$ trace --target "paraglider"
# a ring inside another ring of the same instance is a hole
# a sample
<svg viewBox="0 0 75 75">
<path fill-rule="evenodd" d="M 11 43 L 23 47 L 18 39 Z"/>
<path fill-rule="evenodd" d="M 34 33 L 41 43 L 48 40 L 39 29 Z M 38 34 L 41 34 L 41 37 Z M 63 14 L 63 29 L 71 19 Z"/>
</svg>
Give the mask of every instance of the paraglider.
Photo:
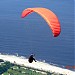
<svg viewBox="0 0 75 75">
<path fill-rule="evenodd" d="M 29 57 L 29 60 L 28 58 L 29 63 L 32 63 L 34 59 L 35 63 L 36 61 L 33 54 L 32 53 Z"/>
<path fill-rule="evenodd" d="M 36 12 L 38 14 L 43 17 L 48 24 L 50 28 L 52 31 L 54 37 L 60 36 L 59 35 L 61 31 L 60 24 L 60 23 L 57 16 L 50 10 L 45 8 L 29 8 L 25 9 L 22 13 L 21 17 L 23 18 L 32 13 L 32 12 Z"/>
</svg>

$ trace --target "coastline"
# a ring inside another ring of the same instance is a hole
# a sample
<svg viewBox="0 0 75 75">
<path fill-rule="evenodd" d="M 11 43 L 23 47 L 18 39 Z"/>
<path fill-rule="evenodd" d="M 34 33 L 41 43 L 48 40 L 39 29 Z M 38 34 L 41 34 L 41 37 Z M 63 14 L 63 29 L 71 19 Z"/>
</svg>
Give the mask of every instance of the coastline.
<svg viewBox="0 0 75 75">
<path fill-rule="evenodd" d="M 67 69 L 62 68 L 52 65 L 49 64 L 44 62 L 39 61 L 31 63 L 29 63 L 27 58 L 15 56 L 16 55 L 8 55 L 0 54 L 0 59 L 3 59 L 5 61 L 9 61 L 11 63 L 15 63 L 15 64 L 23 66 L 32 68 L 45 71 L 50 72 L 54 72 L 60 74 L 71 75 L 75 75 L 75 72 Z"/>
</svg>

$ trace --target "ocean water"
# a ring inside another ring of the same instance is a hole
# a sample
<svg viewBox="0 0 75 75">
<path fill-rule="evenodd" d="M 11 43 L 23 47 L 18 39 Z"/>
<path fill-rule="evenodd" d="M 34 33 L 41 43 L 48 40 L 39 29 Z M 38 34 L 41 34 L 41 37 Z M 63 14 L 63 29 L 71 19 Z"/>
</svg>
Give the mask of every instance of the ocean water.
<svg viewBox="0 0 75 75">
<path fill-rule="evenodd" d="M 24 56 L 28 58 L 31 53 L 34 53 L 37 60 L 44 60 L 49 63 L 53 63 L 55 64 L 67 66 L 68 65 L 74 65 L 74 53 L 75 49 L 74 48 L 74 1 L 72 0 L 40 0 L 36 1 L 36 0 L 4 0 L 0 0 L 0 53 L 16 54 L 17 52 L 20 56 Z M 61 26 L 61 33 L 58 37 L 54 38 L 50 29 L 45 21 L 42 17 L 35 13 L 30 14 L 30 15 L 23 19 L 21 18 L 21 14 L 24 9 L 28 8 L 30 7 L 43 7 L 47 8 L 51 10 L 58 16 Z"/>
</svg>

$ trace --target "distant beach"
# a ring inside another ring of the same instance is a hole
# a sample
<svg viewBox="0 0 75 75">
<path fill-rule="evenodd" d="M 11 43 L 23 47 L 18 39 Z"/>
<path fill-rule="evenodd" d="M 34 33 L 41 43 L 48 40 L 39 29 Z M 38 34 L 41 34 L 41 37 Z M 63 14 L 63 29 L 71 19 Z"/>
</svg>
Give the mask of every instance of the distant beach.
<svg viewBox="0 0 75 75">
<path fill-rule="evenodd" d="M 27 61 L 29 60 L 23 57 L 19 57 L 12 55 L 4 55 L 0 54 L 0 59 L 3 59 L 4 61 L 8 61 L 12 63 L 16 63 L 15 64 L 23 66 L 32 68 L 45 71 L 49 72 L 53 72 L 61 74 L 74 75 L 75 75 L 75 72 L 67 69 L 62 68 L 48 64 L 48 63 L 38 61 L 36 62 L 30 63 Z"/>
</svg>

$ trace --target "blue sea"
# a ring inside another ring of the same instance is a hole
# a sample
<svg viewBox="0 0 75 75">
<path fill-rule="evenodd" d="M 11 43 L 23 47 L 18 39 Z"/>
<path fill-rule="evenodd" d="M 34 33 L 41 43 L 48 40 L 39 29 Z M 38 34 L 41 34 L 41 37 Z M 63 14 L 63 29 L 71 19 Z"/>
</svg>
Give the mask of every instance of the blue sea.
<svg viewBox="0 0 75 75">
<path fill-rule="evenodd" d="M 0 0 L 0 53 L 14 54 L 18 53 L 19 56 L 24 56 L 28 58 L 31 53 L 35 54 L 36 59 L 39 60 L 44 60 L 49 63 L 53 63 L 55 64 L 67 66 L 68 65 L 74 65 L 74 50 L 75 52 L 74 45 L 74 1 L 72 0 Z M 58 17 L 61 25 L 61 33 L 57 38 L 53 37 L 52 33 L 48 25 L 44 19 L 42 17 L 35 13 L 30 14 L 30 15 L 25 18 L 21 18 L 21 14 L 23 10 L 27 8 L 31 8 L 32 7 L 42 7 L 47 8 L 54 12 Z"/>
</svg>

